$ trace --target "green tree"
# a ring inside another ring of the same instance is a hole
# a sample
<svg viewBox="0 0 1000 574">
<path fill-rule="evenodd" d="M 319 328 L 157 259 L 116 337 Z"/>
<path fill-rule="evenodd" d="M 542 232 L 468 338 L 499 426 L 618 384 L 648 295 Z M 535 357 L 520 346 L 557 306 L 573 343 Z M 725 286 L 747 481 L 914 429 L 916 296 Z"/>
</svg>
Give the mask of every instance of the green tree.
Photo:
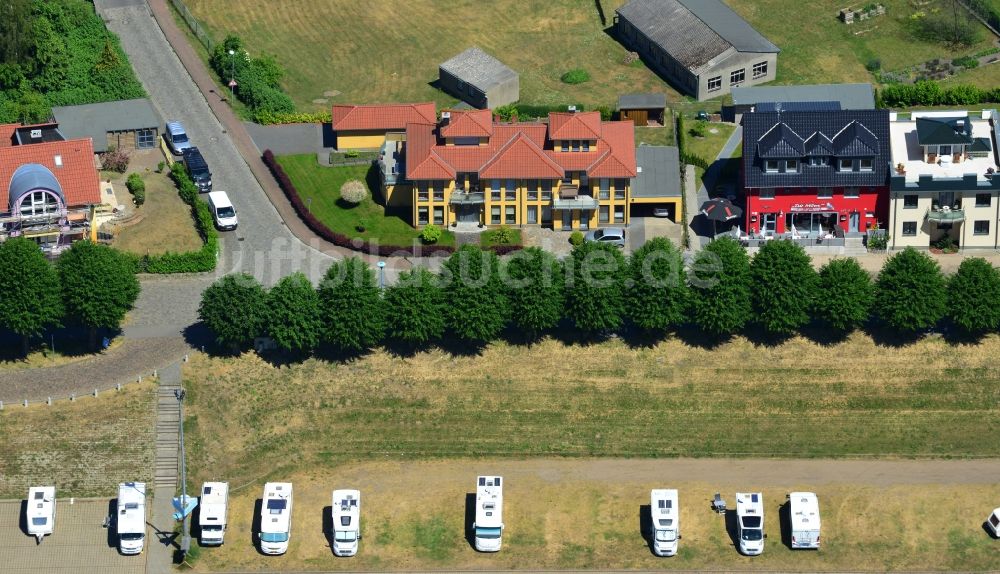
<svg viewBox="0 0 1000 574">
<path fill-rule="evenodd" d="M 321 339 L 343 353 L 358 353 L 369 349 L 381 343 L 385 332 L 384 307 L 374 272 L 359 258 L 351 257 L 331 265 L 319 287 L 320 315 L 323 326 Z"/>
<path fill-rule="evenodd" d="M 683 323 L 686 319 L 686 312 L 690 294 L 681 253 L 667 238 L 658 237 L 648 241 L 630 257 L 628 273 L 632 284 L 625 292 L 626 313 L 630 321 L 641 329 L 649 331 L 663 331 Z"/>
<path fill-rule="evenodd" d="M 35 242 L 24 238 L 13 238 L 0 243 L 0 269 L 5 270 L 0 276 L 0 325 L 22 337 L 22 350 L 24 355 L 28 354 L 30 337 L 40 335 L 48 327 L 58 325 L 63 314 L 59 277 L 53 265 L 48 261 Z"/>
<path fill-rule="evenodd" d="M 64 39 L 56 31 L 48 19 L 38 18 L 33 21 L 33 33 L 35 40 L 35 72 L 32 77 L 34 86 L 41 92 L 55 91 L 62 88 L 70 68 L 70 56 Z"/>
<path fill-rule="evenodd" d="M 695 258 L 690 281 L 692 288 L 692 306 L 694 322 L 705 332 L 717 336 L 731 335 L 742 329 L 752 317 L 750 260 L 742 246 L 731 238 L 722 238 L 710 242 Z"/>
<path fill-rule="evenodd" d="M 838 331 L 843 332 L 851 331 L 864 323 L 870 316 L 874 295 L 874 287 L 869 273 L 862 268 L 854 258 L 833 259 L 819 270 L 818 294 L 814 311 L 816 318 Z"/>
<path fill-rule="evenodd" d="M 768 333 L 788 335 L 810 322 L 812 308 L 815 301 L 818 278 L 810 259 L 801 246 L 790 241 L 781 240 L 765 242 L 751 262 L 752 300 L 757 319 Z"/>
<path fill-rule="evenodd" d="M 227 275 L 216 281 L 203 292 L 199 308 L 199 318 L 215 335 L 217 344 L 228 346 L 234 353 L 252 342 L 254 338 L 263 334 L 268 319 L 267 294 L 261 284 L 252 276 L 245 273 Z"/>
<path fill-rule="evenodd" d="M 627 264 L 619 248 L 603 243 L 587 242 L 573 248 L 571 255 L 566 261 L 566 274 L 570 277 L 565 291 L 566 313 L 580 331 L 591 334 L 612 331 L 621 327 L 625 316 L 624 284 L 627 272 Z"/>
<path fill-rule="evenodd" d="M 506 325 L 509 317 L 509 305 L 505 287 L 500 279 L 498 257 L 491 251 L 484 251 L 476 245 L 465 245 L 460 248 L 443 263 L 441 279 L 447 304 L 445 315 L 447 329 L 457 338 L 478 343 L 488 342 L 498 337 Z"/>
<path fill-rule="evenodd" d="M 423 345 L 440 338 L 443 334 L 445 327 L 445 309 L 443 293 L 438 284 L 437 277 L 425 268 L 418 267 L 410 271 L 402 272 L 396 283 L 386 289 L 384 298 L 386 313 L 387 335 L 393 339 L 411 345 Z"/>
<path fill-rule="evenodd" d="M 68 319 L 89 328 L 91 348 L 96 348 L 98 329 L 117 329 L 127 313 L 133 306 L 140 292 L 140 285 L 135 273 L 135 266 L 128 256 L 107 246 L 86 241 L 78 241 L 60 256 L 57 263 L 65 311 Z"/>
<path fill-rule="evenodd" d="M 4 22 L 0 29 L 0 63 L 16 65 L 26 67 L 30 64 L 34 44 L 32 32 L 34 28 L 34 18 L 32 14 L 32 0 L 6 0 L 0 3 L 0 22 Z"/>
<path fill-rule="evenodd" d="M 564 297 L 563 289 L 564 283 L 561 263 L 551 254 L 536 247 L 530 247 L 513 254 L 504 265 L 512 323 L 514 327 L 531 338 L 537 337 L 540 333 L 556 326 L 562 317 Z"/>
<path fill-rule="evenodd" d="M 287 351 L 298 352 L 308 352 L 318 345 L 322 324 L 320 318 L 320 300 L 317 292 L 304 274 L 298 272 L 281 279 L 267 294 L 267 332 L 279 347 Z"/>
<path fill-rule="evenodd" d="M 875 310 L 878 317 L 887 325 L 897 330 L 910 333 L 934 327 L 944 316 L 947 310 L 946 301 L 945 279 L 938 264 L 926 254 L 909 247 L 890 257 L 883 266 L 876 281 Z"/>
<path fill-rule="evenodd" d="M 1000 324 L 1000 272 L 987 261 L 979 257 L 966 259 L 961 263 L 956 273 L 949 278 L 947 292 L 948 315 L 954 323 L 969 333 L 980 333 L 996 330 Z"/>
</svg>

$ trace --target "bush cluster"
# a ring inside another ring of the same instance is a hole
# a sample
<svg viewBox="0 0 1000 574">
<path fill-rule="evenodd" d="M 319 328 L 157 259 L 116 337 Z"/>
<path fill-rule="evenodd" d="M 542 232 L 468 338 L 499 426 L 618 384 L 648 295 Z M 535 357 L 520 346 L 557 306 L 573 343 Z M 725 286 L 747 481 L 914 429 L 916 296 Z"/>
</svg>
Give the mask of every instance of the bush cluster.
<svg viewBox="0 0 1000 574">
<path fill-rule="evenodd" d="M 265 150 L 263 160 L 286 195 L 298 215 L 314 233 L 326 240 L 338 246 L 356 250 L 363 250 L 383 256 L 397 256 L 410 255 L 419 256 L 447 254 L 454 250 L 451 246 L 436 246 L 432 253 L 424 253 L 419 245 L 403 246 L 383 245 L 369 242 L 361 238 L 352 238 L 340 233 L 334 232 L 318 219 L 309 211 L 293 183 L 275 157 L 271 150 Z"/>
<path fill-rule="evenodd" d="M 126 186 L 133 196 L 133 200 L 136 206 L 140 206 L 144 204 L 145 200 L 145 183 L 140 174 L 136 173 L 131 173 L 126 180 Z"/>
<path fill-rule="evenodd" d="M 130 160 L 130 154 L 123 148 L 111 146 L 104 153 L 100 154 L 100 159 L 103 169 L 120 173 L 126 173 Z"/>
<path fill-rule="evenodd" d="M 427 224 L 421 232 L 420 235 L 421 240 L 426 244 L 435 244 L 441 237 L 443 232 L 440 227 L 434 224 Z"/>
<path fill-rule="evenodd" d="M 368 191 L 364 183 L 358 180 L 350 180 L 344 183 L 343 183 L 340 189 L 340 197 L 348 203 L 356 205 L 359 204 L 366 199 L 368 195 Z"/>
<path fill-rule="evenodd" d="M 271 120 L 282 115 L 295 113 L 295 106 L 291 99 L 281 88 L 280 81 L 284 73 L 273 56 L 265 55 L 255 58 L 250 56 L 244 47 L 241 39 L 235 35 L 228 35 L 224 41 L 215 47 L 210 57 L 210 64 L 223 82 L 227 83 L 233 78 L 237 83 L 234 93 L 249 109 L 253 119 L 262 123 L 274 123 L 261 120 Z"/>
<path fill-rule="evenodd" d="M 902 108 L 918 106 L 953 105 L 973 105 L 987 103 L 1000 103 L 1000 88 L 983 89 L 972 85 L 959 85 L 944 87 L 936 81 L 928 80 L 922 80 L 911 84 L 893 84 L 885 86 L 878 95 L 881 107 L 896 108 Z"/>
<path fill-rule="evenodd" d="M 589 74 L 585 69 L 577 68 L 566 72 L 559 78 L 563 83 L 570 84 L 580 84 L 589 81 L 591 78 Z"/>
<path fill-rule="evenodd" d="M 568 112 L 570 105 L 574 105 L 577 111 L 585 111 L 585 107 L 581 104 L 565 104 L 552 105 L 532 104 L 514 103 L 498 107 L 494 109 L 494 114 L 498 115 L 502 121 L 508 122 L 515 118 L 522 121 L 529 120 L 543 119 L 547 118 L 549 113 L 556 112 Z M 608 119 L 610 119 L 611 110 L 605 106 L 599 106 L 596 110 L 601 111 L 603 120 L 606 108 Z"/>
<path fill-rule="evenodd" d="M 330 123 L 332 120 L 331 111 L 327 110 L 319 112 L 300 112 L 282 113 L 263 110 L 259 110 L 254 113 L 254 121 L 262 125 L 277 124 L 308 123 Z"/>
</svg>

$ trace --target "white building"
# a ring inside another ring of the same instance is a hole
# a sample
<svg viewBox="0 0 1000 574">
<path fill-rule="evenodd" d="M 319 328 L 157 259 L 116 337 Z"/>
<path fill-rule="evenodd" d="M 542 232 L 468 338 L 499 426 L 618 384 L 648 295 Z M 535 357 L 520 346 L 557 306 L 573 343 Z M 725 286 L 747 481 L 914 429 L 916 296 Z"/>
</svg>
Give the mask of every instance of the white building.
<svg viewBox="0 0 1000 574">
<path fill-rule="evenodd" d="M 677 552 L 680 535 L 679 526 L 678 490 L 674 489 L 652 489 L 651 494 L 651 520 L 653 535 L 653 552 L 658 556 L 674 556 Z"/>
<path fill-rule="evenodd" d="M 44 536 L 52 534 L 54 530 L 54 524 L 56 509 L 55 486 L 47 486 L 43 487 L 31 487 L 28 494 L 26 523 L 29 535 L 35 536 L 39 544 Z"/>
<path fill-rule="evenodd" d="M 474 543 L 476 550 L 483 552 L 495 552 L 500 550 L 503 525 L 502 515 L 503 505 L 502 478 L 498 476 L 478 476 L 477 484 L 475 521 L 473 525 L 474 533 Z"/>
<path fill-rule="evenodd" d="M 143 552 L 146 525 L 145 506 L 145 483 L 139 482 L 128 482 L 119 484 L 115 525 L 119 540 L 119 548 L 121 553 L 127 555 L 135 555 Z"/>
<path fill-rule="evenodd" d="M 205 482 L 201 492 L 199 517 L 200 541 L 201 545 L 219 545 L 223 544 L 227 521 L 228 499 L 228 482 Z"/>
<path fill-rule="evenodd" d="M 762 553 L 764 548 L 764 513 L 763 498 L 760 492 L 754 493 L 736 493 L 737 505 L 737 528 L 739 536 L 739 551 L 745 555 L 758 555 Z"/>
<path fill-rule="evenodd" d="M 791 548 L 796 549 L 818 549 L 820 545 L 821 526 L 818 499 L 815 493 L 809 492 L 793 492 L 788 495 L 789 505 L 789 514 L 791 530 Z"/>
<path fill-rule="evenodd" d="M 360 536 L 360 510 L 361 498 L 360 491 L 355 489 L 339 489 L 333 491 L 331 505 L 333 536 L 333 551 L 336 556 L 353 556 L 357 553 Z"/>
<path fill-rule="evenodd" d="M 962 248 L 997 248 L 999 235 L 996 229 L 1000 220 L 1000 177 L 995 177 L 1000 167 L 997 163 L 997 137 L 993 126 L 999 118 L 995 109 L 972 113 L 959 111 L 912 112 L 907 119 L 895 113 L 890 113 L 890 128 L 892 152 L 889 216 L 889 248 L 944 246 L 949 242 Z"/>
<path fill-rule="evenodd" d="M 260 517 L 261 530 L 259 535 L 261 552 L 270 555 L 278 555 L 283 554 L 287 551 L 290 538 L 292 507 L 292 483 L 269 482 L 265 484 Z"/>
</svg>

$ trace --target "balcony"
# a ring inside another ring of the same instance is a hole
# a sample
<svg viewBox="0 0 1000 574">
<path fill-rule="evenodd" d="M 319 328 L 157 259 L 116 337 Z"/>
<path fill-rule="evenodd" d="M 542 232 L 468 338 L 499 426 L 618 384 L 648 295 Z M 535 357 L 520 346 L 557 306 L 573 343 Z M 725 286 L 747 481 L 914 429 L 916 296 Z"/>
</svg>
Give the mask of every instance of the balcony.
<svg viewBox="0 0 1000 574">
<path fill-rule="evenodd" d="M 964 211 L 961 209 L 953 209 L 946 206 L 942 207 L 933 207 L 927 211 L 925 218 L 929 221 L 940 223 L 959 223 L 964 221 Z"/>
<path fill-rule="evenodd" d="M 481 192 L 468 192 L 457 190 L 451 194 L 450 204 L 455 205 L 464 205 L 485 204 L 485 193 Z"/>
<path fill-rule="evenodd" d="M 593 196 L 587 195 L 578 195 L 571 198 L 564 198 L 561 196 L 553 200 L 552 208 L 564 210 L 574 209 L 593 210 L 598 208 L 598 202 Z"/>
</svg>

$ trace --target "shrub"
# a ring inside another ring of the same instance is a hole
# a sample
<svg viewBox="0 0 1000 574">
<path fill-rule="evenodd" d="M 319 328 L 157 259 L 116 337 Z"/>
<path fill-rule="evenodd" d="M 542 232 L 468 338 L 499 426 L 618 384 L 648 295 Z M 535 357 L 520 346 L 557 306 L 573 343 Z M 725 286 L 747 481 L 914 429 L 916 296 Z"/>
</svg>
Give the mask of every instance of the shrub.
<svg viewBox="0 0 1000 574">
<path fill-rule="evenodd" d="M 613 110 L 609 106 L 605 105 L 599 105 L 594 110 L 600 112 L 602 121 L 611 121 L 613 116 Z"/>
<path fill-rule="evenodd" d="M 576 68 L 568 71 L 561 76 L 561 82 L 568 84 L 580 84 L 589 81 L 591 78 L 588 72 L 581 68 Z"/>
<path fill-rule="evenodd" d="M 434 224 L 427 224 L 421 232 L 420 237 L 423 242 L 427 244 L 435 244 L 441 237 L 443 232 L 441 228 Z"/>
<path fill-rule="evenodd" d="M 347 202 L 355 205 L 361 203 L 368 195 L 367 189 L 363 183 L 358 180 L 351 180 L 346 182 L 341 186 L 340 193 L 342 199 Z"/>
<path fill-rule="evenodd" d="M 130 159 L 128 152 L 124 149 L 119 147 L 109 147 L 108 150 L 100 155 L 101 163 L 104 169 L 120 173 L 126 173 Z"/>
<path fill-rule="evenodd" d="M 140 174 L 136 173 L 131 173 L 126 180 L 126 186 L 133 195 L 133 200 L 136 206 L 140 206 L 144 204 L 145 198 L 145 184 Z"/>
<path fill-rule="evenodd" d="M 689 131 L 690 135 L 694 137 L 705 137 L 707 132 L 707 123 L 702 120 L 694 124 Z"/>
<path fill-rule="evenodd" d="M 584 243 L 584 236 L 582 232 L 578 231 L 573 231 L 570 235 L 569 240 L 570 244 L 574 246 L 578 246 Z"/>
<path fill-rule="evenodd" d="M 504 245 L 512 243 L 515 235 L 514 231 L 506 225 L 502 225 L 492 233 L 492 239 L 495 244 Z"/>
<path fill-rule="evenodd" d="M 881 70 L 882 64 L 880 59 L 875 58 L 868 61 L 865 66 L 868 71 L 873 73 Z"/>
<path fill-rule="evenodd" d="M 282 91 L 280 84 L 283 71 L 272 56 L 266 55 L 254 58 L 244 49 L 242 41 L 238 36 L 228 35 L 224 41 L 216 46 L 209 58 L 210 64 L 222 81 L 227 82 L 231 79 L 236 79 L 238 86 L 235 92 L 238 98 L 250 109 L 253 119 L 261 123 L 273 123 L 274 118 L 295 113 L 295 107 L 289 96 Z"/>
<path fill-rule="evenodd" d="M 753 304 L 757 319 L 767 332 L 775 334 L 790 334 L 808 323 L 817 292 L 817 275 L 805 250 L 795 242 L 778 240 L 765 242 L 751 262 L 751 277 L 753 284 Z"/>
<path fill-rule="evenodd" d="M 347 158 L 356 158 L 360 157 L 360 152 L 357 150 L 349 150 L 344 153 L 344 157 Z"/>
<path fill-rule="evenodd" d="M 164 170 L 166 166 L 166 162 L 162 161 L 160 161 L 157 166 L 156 171 L 158 173 L 162 173 Z"/>
<path fill-rule="evenodd" d="M 979 66 L 979 62 L 976 58 L 969 56 L 965 56 L 952 60 L 952 64 L 956 66 L 960 66 L 969 69 L 975 68 Z"/>
</svg>

